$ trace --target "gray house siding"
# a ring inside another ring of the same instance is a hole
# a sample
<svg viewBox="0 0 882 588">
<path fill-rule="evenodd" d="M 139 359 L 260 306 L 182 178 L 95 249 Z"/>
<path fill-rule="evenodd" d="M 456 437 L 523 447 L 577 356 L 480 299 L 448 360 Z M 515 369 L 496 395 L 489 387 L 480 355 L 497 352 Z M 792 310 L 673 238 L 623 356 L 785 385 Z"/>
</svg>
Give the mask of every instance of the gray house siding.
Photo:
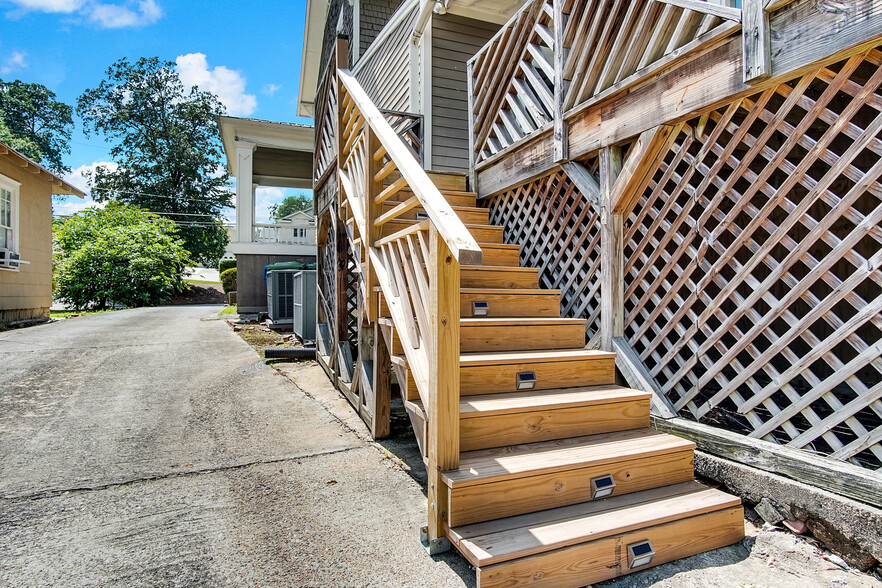
<svg viewBox="0 0 882 588">
<path fill-rule="evenodd" d="M 373 101 L 379 108 L 402 111 L 408 110 L 410 85 L 410 52 L 409 45 L 417 12 L 415 8 L 381 44 L 371 55 L 360 60 L 355 69 L 355 76 Z"/>
<path fill-rule="evenodd" d="M 359 0 L 360 21 L 361 25 L 360 32 L 360 55 L 364 54 L 370 45 L 401 4 L 401 0 Z"/>
<path fill-rule="evenodd" d="M 469 164 L 468 151 L 468 138 L 466 62 L 498 31 L 499 25 L 448 14 L 433 16 L 432 35 L 432 159 L 431 170 L 467 173 Z"/>
</svg>

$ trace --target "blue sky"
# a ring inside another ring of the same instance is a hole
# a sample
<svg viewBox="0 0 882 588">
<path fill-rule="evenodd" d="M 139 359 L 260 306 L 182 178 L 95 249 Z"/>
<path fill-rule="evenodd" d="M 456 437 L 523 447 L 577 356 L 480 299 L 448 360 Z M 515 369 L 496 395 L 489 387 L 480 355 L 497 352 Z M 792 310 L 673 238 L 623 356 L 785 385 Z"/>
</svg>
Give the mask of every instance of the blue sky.
<svg viewBox="0 0 882 588">
<path fill-rule="evenodd" d="M 211 0 L 0 0 L 0 78 L 45 84 L 62 101 L 74 106 L 80 93 L 99 84 L 106 70 L 116 59 L 155 56 L 175 62 L 184 81 L 218 93 L 231 115 L 289 122 L 311 122 L 295 116 L 306 0 L 284 2 Z M 64 162 L 76 171 L 67 179 L 84 188 L 79 172 L 96 163 L 109 161 L 109 147 L 100 136 L 84 137 L 80 121 L 76 119 L 70 154 Z M 257 220 L 267 220 L 269 206 L 298 191 L 261 188 L 257 195 Z M 66 197 L 55 202 L 56 213 L 70 213 L 90 203 Z"/>
</svg>

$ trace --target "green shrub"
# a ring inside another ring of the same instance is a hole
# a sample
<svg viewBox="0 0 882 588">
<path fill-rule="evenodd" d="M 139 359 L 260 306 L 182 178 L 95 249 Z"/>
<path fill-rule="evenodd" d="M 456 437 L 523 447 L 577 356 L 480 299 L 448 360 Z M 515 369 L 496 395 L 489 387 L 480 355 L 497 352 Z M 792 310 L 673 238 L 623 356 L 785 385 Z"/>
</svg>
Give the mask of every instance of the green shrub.
<svg viewBox="0 0 882 588">
<path fill-rule="evenodd" d="M 224 293 L 228 293 L 237 290 L 237 268 L 230 268 L 220 273 L 220 279 Z"/>
<path fill-rule="evenodd" d="M 105 209 L 91 208 L 69 217 L 55 227 L 55 281 L 58 298 L 77 309 L 103 309 L 112 303 L 133 307 L 155 305 L 186 289 L 182 274 L 191 261 L 179 238 L 175 223 L 132 206 L 109 203 Z"/>
<path fill-rule="evenodd" d="M 222 273 L 227 270 L 232 268 L 236 268 L 237 264 L 236 259 L 220 259 L 218 268 L 220 273 Z"/>
</svg>

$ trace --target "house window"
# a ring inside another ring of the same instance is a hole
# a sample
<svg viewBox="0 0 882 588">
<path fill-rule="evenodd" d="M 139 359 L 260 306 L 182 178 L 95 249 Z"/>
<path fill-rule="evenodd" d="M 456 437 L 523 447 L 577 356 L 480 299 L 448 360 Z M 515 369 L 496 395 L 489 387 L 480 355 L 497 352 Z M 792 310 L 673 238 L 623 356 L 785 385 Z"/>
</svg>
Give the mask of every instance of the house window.
<svg viewBox="0 0 882 588">
<path fill-rule="evenodd" d="M 5 251 L 18 252 L 18 222 L 19 184 L 8 178 L 0 175 L 0 251 Z"/>
</svg>

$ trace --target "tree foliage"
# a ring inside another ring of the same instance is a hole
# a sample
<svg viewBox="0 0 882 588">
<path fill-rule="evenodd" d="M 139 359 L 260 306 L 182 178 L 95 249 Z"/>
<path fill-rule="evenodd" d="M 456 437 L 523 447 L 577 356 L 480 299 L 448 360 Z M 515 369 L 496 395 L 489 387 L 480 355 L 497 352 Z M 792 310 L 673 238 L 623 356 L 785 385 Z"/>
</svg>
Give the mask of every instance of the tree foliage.
<svg viewBox="0 0 882 588">
<path fill-rule="evenodd" d="M 187 249 L 198 263 L 215 266 L 225 250 L 228 238 L 220 220 L 221 209 L 232 205 L 232 195 L 228 188 L 229 177 L 223 164 L 224 157 L 216 117 L 225 110 L 217 97 L 196 87 L 185 88 L 171 62 L 161 61 L 157 58 L 142 58 L 134 63 L 122 58 L 107 70 L 106 77 L 97 88 L 86 90 L 78 99 L 77 114 L 83 119 L 85 134 L 100 133 L 116 143 L 110 152 L 119 168 L 99 167 L 92 174 L 93 197 L 98 201 L 117 200 L 160 213 L 177 222 Z"/>
<path fill-rule="evenodd" d="M 312 199 L 300 194 L 296 196 L 288 196 L 279 204 L 274 205 L 270 207 L 270 212 L 273 218 L 277 220 L 294 213 L 301 211 L 311 211 L 313 207 Z"/>
<path fill-rule="evenodd" d="M 43 85 L 18 81 L 0 81 L 0 140 L 26 156 L 56 172 L 70 172 L 69 168 L 62 163 L 63 156 L 70 153 L 70 142 L 73 125 L 72 116 L 72 107 L 57 100 L 55 94 Z"/>
<path fill-rule="evenodd" d="M 155 305 L 166 300 L 175 293 L 183 292 L 187 287 L 183 279 L 183 269 L 191 263 L 174 223 L 130 205 L 111 203 L 104 209 L 92 208 L 58 221 L 55 226 L 55 281 L 57 298 L 79 309 L 103 309 L 114 303 L 131 307 Z"/>
</svg>

